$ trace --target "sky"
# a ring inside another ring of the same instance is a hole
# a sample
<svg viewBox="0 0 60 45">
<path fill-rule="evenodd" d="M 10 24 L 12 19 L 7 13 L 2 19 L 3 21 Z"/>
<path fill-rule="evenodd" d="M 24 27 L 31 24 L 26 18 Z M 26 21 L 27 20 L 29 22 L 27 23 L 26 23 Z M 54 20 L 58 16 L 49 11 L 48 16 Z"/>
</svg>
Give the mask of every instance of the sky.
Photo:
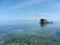
<svg viewBox="0 0 60 45">
<path fill-rule="evenodd" d="M 0 21 L 4 21 L 8 20 L 6 21 L 10 20 L 8 21 L 13 20 L 40 20 L 42 18 L 49 19 L 47 20 L 54 21 L 60 21 L 60 0 L 0 0 Z"/>
</svg>

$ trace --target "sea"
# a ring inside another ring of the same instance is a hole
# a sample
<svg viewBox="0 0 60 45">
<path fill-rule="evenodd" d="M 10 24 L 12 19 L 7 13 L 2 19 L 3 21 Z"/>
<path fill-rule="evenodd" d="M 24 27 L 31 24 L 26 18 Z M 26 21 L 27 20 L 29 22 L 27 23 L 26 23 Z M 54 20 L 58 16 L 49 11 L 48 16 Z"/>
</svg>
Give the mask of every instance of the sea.
<svg viewBox="0 0 60 45">
<path fill-rule="evenodd" d="M 0 45 L 60 45 L 60 23 L 58 22 L 49 23 L 45 24 L 41 24 L 40 21 L 32 20 L 22 20 L 24 21 L 21 20 L 19 21 L 10 21 L 4 22 L 0 22 Z"/>
</svg>

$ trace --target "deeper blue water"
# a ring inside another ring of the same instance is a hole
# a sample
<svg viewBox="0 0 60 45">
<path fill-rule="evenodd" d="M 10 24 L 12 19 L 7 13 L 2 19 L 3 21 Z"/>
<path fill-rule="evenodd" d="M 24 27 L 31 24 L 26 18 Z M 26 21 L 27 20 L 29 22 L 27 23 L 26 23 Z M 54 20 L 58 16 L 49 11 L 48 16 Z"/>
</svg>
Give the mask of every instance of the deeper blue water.
<svg viewBox="0 0 60 45">
<path fill-rule="evenodd" d="M 55 22 L 47 24 L 40 24 L 39 21 L 13 21 L 15 22 L 10 22 L 0 23 L 0 45 L 60 45 L 60 23 L 55 23 Z"/>
</svg>

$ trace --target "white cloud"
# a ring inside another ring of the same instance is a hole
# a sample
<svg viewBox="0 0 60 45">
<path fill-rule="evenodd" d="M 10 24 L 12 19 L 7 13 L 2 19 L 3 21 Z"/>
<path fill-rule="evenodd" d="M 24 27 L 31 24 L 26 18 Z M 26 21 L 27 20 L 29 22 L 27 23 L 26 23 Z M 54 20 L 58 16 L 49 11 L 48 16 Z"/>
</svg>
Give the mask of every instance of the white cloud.
<svg viewBox="0 0 60 45">
<path fill-rule="evenodd" d="M 33 9 L 29 15 L 31 16 L 32 14 L 32 17 L 37 17 L 35 18 L 39 20 L 41 18 L 53 19 L 54 17 L 54 20 L 57 19 L 60 19 L 60 15 L 59 17 L 60 14 L 58 13 L 49 12 L 45 12 L 35 11 Z M 58 17 L 59 18 L 57 18 L 57 17 Z"/>
<path fill-rule="evenodd" d="M 50 7 L 51 7 L 55 9 L 54 11 L 59 11 L 60 9 L 60 3 L 56 3 L 49 6 Z"/>
<path fill-rule="evenodd" d="M 10 9 L 16 9 L 21 8 L 25 6 L 30 5 L 30 6 L 36 3 L 42 2 L 44 0 L 29 0 L 28 2 L 21 4 L 15 5 L 17 6 L 10 7 Z"/>
<path fill-rule="evenodd" d="M 55 8 L 60 9 L 60 3 L 58 3 L 54 5 Z"/>
</svg>

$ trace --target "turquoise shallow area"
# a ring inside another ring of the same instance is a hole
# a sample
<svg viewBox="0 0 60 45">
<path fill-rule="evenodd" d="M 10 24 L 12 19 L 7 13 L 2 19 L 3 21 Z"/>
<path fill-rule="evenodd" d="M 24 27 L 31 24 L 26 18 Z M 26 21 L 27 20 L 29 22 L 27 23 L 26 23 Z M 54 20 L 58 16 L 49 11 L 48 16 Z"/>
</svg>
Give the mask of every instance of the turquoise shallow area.
<svg viewBox="0 0 60 45">
<path fill-rule="evenodd" d="M 0 45 L 60 45 L 60 23 L 56 23 L 46 24 L 41 24 L 37 21 L 21 21 L 19 22 L 11 22 L 3 24 L 0 25 Z"/>
</svg>

